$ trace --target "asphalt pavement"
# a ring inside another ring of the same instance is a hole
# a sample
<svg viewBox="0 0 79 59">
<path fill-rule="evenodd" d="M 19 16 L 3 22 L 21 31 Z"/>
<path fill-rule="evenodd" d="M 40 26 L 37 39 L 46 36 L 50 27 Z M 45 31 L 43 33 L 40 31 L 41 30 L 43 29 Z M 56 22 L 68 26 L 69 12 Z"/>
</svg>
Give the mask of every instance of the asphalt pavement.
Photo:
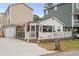
<svg viewBox="0 0 79 59">
<path fill-rule="evenodd" d="M 54 53 L 43 55 L 44 56 L 79 56 L 79 50 L 72 50 L 72 51 L 60 52 Z"/>
<path fill-rule="evenodd" d="M 49 51 L 43 48 L 38 46 L 37 44 L 33 43 L 28 43 L 24 41 L 14 38 L 0 38 L 0 56 L 37 56 L 50 53 L 55 53 L 55 51 Z"/>
</svg>

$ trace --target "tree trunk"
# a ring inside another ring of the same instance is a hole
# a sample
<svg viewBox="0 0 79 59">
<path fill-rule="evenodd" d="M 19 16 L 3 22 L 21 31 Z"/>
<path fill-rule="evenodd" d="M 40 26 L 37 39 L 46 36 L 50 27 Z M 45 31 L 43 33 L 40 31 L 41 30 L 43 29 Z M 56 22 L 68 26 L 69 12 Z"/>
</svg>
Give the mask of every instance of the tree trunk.
<svg viewBox="0 0 79 59">
<path fill-rule="evenodd" d="M 54 49 L 55 47 L 55 50 L 61 50 L 60 45 L 60 39 L 55 39 L 54 41 L 55 45 Z"/>
</svg>

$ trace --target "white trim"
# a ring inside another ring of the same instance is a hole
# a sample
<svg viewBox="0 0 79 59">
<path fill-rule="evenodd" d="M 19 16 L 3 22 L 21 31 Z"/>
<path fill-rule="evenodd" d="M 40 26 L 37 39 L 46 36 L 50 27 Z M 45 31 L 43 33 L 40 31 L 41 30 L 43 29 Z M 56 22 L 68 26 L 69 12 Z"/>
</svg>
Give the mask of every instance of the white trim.
<svg viewBox="0 0 79 59">
<path fill-rule="evenodd" d="M 49 18 L 48 18 L 44 20 L 37 22 L 39 23 L 47 20 L 48 19 L 53 18 L 62 24 L 65 25 L 65 24 L 55 17 L 54 16 Z"/>
<path fill-rule="evenodd" d="M 36 37 L 36 24 L 35 26 L 35 39 Z"/>
<path fill-rule="evenodd" d="M 29 35 L 29 40 L 31 37 L 31 25 L 30 23 Z"/>
<path fill-rule="evenodd" d="M 74 21 L 73 14 L 72 15 L 72 27 L 74 27 Z M 74 12 L 74 3 L 72 3 L 72 13 L 75 13 Z"/>
<path fill-rule="evenodd" d="M 40 40 L 40 33 L 39 35 L 40 31 L 40 23 L 39 25 L 39 29 L 38 36 L 38 40 Z"/>
</svg>

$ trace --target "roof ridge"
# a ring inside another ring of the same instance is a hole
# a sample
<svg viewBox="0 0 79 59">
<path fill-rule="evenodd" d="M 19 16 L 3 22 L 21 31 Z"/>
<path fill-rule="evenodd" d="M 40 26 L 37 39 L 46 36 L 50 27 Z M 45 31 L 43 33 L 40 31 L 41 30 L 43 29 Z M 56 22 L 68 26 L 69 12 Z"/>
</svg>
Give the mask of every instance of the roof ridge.
<svg viewBox="0 0 79 59">
<path fill-rule="evenodd" d="M 10 6 L 20 5 L 18 4 L 23 4 L 33 10 L 33 9 L 24 3 L 15 3 Z"/>
</svg>

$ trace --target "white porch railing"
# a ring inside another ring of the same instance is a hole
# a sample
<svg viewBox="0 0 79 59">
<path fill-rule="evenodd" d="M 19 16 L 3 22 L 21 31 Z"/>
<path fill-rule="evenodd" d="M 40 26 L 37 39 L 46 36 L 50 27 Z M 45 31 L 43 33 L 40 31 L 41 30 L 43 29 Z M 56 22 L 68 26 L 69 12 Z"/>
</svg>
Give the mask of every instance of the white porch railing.
<svg viewBox="0 0 79 59">
<path fill-rule="evenodd" d="M 79 25 L 79 19 L 74 19 L 74 25 Z"/>
<path fill-rule="evenodd" d="M 29 33 L 28 31 L 29 34 L 26 35 L 26 38 L 30 39 L 40 39 L 38 40 L 46 39 L 50 39 L 61 38 L 65 38 L 72 37 L 72 32 L 70 31 L 66 31 L 68 32 L 39 32 L 38 36 L 39 34 L 38 38 L 36 38 L 36 36 L 33 32 Z M 32 37 L 32 35 L 33 35 L 33 36 Z"/>
<path fill-rule="evenodd" d="M 39 35 L 39 39 L 38 37 L 39 41 L 41 39 L 51 39 L 60 38 L 64 38 L 71 37 L 72 36 L 72 32 L 70 31 L 68 32 L 56 32 L 48 33 L 40 32 Z"/>
</svg>

